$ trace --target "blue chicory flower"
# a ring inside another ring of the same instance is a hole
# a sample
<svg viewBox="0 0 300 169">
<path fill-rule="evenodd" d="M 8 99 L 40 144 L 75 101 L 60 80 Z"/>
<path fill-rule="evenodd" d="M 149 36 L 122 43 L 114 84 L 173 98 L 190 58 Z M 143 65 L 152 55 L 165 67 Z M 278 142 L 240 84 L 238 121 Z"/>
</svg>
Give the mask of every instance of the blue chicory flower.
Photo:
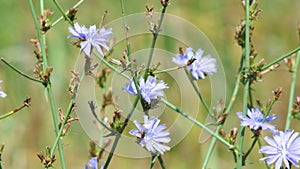
<svg viewBox="0 0 300 169">
<path fill-rule="evenodd" d="M 85 169 L 91 169 L 89 168 L 94 169 L 98 169 L 98 161 L 97 157 L 94 157 L 90 159 L 88 163 L 88 165 L 85 165 Z M 104 168 L 104 164 L 106 163 L 102 163 L 100 169 L 103 169 Z"/>
<path fill-rule="evenodd" d="M 259 108 L 253 108 L 251 109 L 247 109 L 247 115 L 245 116 L 243 116 L 242 112 L 238 112 L 237 115 L 241 120 L 241 126 L 250 126 L 248 127 L 252 130 L 257 130 L 261 128 L 263 130 L 267 130 L 271 131 L 271 132 L 275 130 L 275 126 L 271 124 L 268 123 L 268 122 L 279 119 L 274 115 L 268 116 L 264 119 L 264 115 L 260 110 Z"/>
<path fill-rule="evenodd" d="M 207 55 L 203 57 L 202 56 L 204 52 L 203 50 L 199 49 L 198 50 L 194 56 L 196 60 L 194 61 L 192 65 L 189 66 L 190 70 L 191 68 L 191 73 L 194 78 L 194 79 L 198 80 L 199 79 L 204 79 L 206 75 L 211 75 L 216 72 L 217 72 L 217 68 L 216 59 L 211 57 L 210 55 Z"/>
<path fill-rule="evenodd" d="M 191 74 L 195 80 L 202 79 L 204 79 L 206 75 L 211 75 L 216 72 L 217 72 L 217 68 L 216 59 L 211 57 L 210 55 L 203 56 L 204 52 L 202 49 L 198 49 L 196 53 L 194 53 L 192 48 L 187 48 L 184 54 L 177 54 L 175 58 L 174 58 L 171 60 L 179 66 L 184 66 L 185 64 L 190 71 L 191 69 Z M 187 65 L 188 64 L 188 61 L 192 60 L 190 59 L 195 59 L 195 60 L 191 65 Z"/>
<path fill-rule="evenodd" d="M 0 97 L 4 98 L 8 95 L 2 91 L 1 86 L 0 89 Z M 2 80 L 0 80 L 0 83 L 2 83 Z"/>
<path fill-rule="evenodd" d="M 95 25 L 93 25 L 88 28 L 84 27 L 86 26 L 81 26 L 77 23 L 75 23 L 74 25 L 74 29 L 73 27 L 69 27 L 69 32 L 72 34 L 68 37 L 71 38 L 78 38 L 81 40 L 80 43 L 81 51 L 85 51 L 83 52 L 88 56 L 90 56 L 93 48 L 94 48 L 98 51 L 100 55 L 104 56 L 104 54 L 102 50 L 102 48 L 109 50 L 109 48 L 107 45 L 108 40 L 109 42 L 109 38 L 108 37 L 112 35 L 112 29 L 105 30 L 105 28 L 97 29 Z"/>
<path fill-rule="evenodd" d="M 262 153 L 267 155 L 267 156 L 260 159 L 261 162 L 264 161 L 270 166 L 271 164 L 275 163 L 275 169 L 279 169 L 282 167 L 283 163 L 287 169 L 290 169 L 291 165 L 295 165 L 298 169 L 299 167 L 298 163 L 300 159 L 300 140 L 299 133 L 292 130 L 286 130 L 285 132 L 279 131 L 277 131 L 273 132 L 273 139 L 267 136 L 263 139 L 270 145 L 268 146 L 261 146 L 259 153 Z"/>
<path fill-rule="evenodd" d="M 138 129 L 134 129 L 129 132 L 132 135 L 137 137 L 137 143 L 139 144 L 147 150 L 153 153 L 158 153 L 162 154 L 166 151 L 167 151 L 171 150 L 169 146 L 164 145 L 165 143 L 169 143 L 171 139 L 170 140 L 169 134 L 170 134 L 168 130 L 164 130 L 166 129 L 166 125 L 164 124 L 160 124 L 159 126 L 160 121 L 157 117 L 152 117 L 148 118 L 148 116 L 144 116 L 144 124 L 142 125 L 137 121 L 135 119 L 134 123 Z"/>
<path fill-rule="evenodd" d="M 157 83 L 156 81 L 157 81 L 156 77 L 149 76 L 146 81 L 146 83 L 143 77 L 140 77 L 139 84 L 139 90 L 143 99 L 149 104 L 150 104 L 152 99 L 159 99 L 157 98 L 163 96 L 163 90 L 169 87 L 165 84 L 162 80 Z M 128 82 L 123 89 L 123 91 L 133 95 L 138 95 L 138 93 L 137 91 L 133 80 L 131 80 L 129 84 Z"/>
<path fill-rule="evenodd" d="M 179 66 L 185 66 L 188 62 L 188 61 L 194 57 L 194 53 L 192 48 L 186 48 L 186 50 L 184 54 L 178 53 L 180 54 L 177 54 L 175 58 L 172 58 L 172 61 Z"/>
</svg>

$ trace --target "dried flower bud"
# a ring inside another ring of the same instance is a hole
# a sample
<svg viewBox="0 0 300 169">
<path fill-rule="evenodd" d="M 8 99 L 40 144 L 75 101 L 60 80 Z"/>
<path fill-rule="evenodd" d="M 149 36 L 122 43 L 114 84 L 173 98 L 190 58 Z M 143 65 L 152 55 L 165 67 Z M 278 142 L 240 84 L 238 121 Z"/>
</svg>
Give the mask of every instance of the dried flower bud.
<svg viewBox="0 0 300 169">
<path fill-rule="evenodd" d="M 146 15 L 150 22 L 150 19 L 152 22 L 153 14 L 153 9 L 155 8 L 147 6 L 146 7 Z"/>
<path fill-rule="evenodd" d="M 295 69 L 295 61 L 297 56 L 298 55 L 294 54 L 289 57 L 284 59 L 284 61 L 287 67 L 288 67 L 288 71 L 291 72 L 293 72 Z"/>
<path fill-rule="evenodd" d="M 261 10 L 259 9 L 255 10 L 254 10 L 251 15 L 250 18 L 252 20 L 257 20 L 261 12 Z"/>
<path fill-rule="evenodd" d="M 72 70 L 71 73 L 71 78 L 69 84 L 69 90 L 67 91 L 71 92 L 69 93 L 73 95 L 77 93 L 78 87 L 79 82 L 80 84 L 80 80 L 79 73 L 74 70 Z"/>
<path fill-rule="evenodd" d="M 90 157 L 97 157 L 97 147 L 96 149 L 97 145 L 94 141 L 90 141 L 89 146 L 90 144 L 90 148 L 89 151 Z"/>
<path fill-rule="evenodd" d="M 76 18 L 75 17 L 78 11 L 78 8 L 71 8 L 68 13 L 67 16 L 71 21 L 74 21 Z"/>
<path fill-rule="evenodd" d="M 163 7 L 167 7 L 169 3 L 169 1 L 167 0 L 161 0 L 161 3 Z"/>
<path fill-rule="evenodd" d="M 224 138 L 226 137 L 226 135 L 225 131 L 221 128 L 221 130 L 220 128 L 218 132 L 219 134 L 220 135 Z"/>
<path fill-rule="evenodd" d="M 115 110 L 114 113 L 113 122 L 110 124 L 111 128 L 112 128 L 118 132 L 121 132 L 122 128 L 123 128 L 124 124 L 125 123 L 121 122 L 121 111 L 119 110 Z"/>
<path fill-rule="evenodd" d="M 37 153 L 38 158 L 40 159 L 42 164 L 47 168 L 52 167 L 52 165 L 56 160 L 56 159 L 54 154 L 51 158 L 50 155 L 50 151 L 51 151 L 50 147 L 46 147 L 46 151 L 45 155 L 44 153 Z"/>
<path fill-rule="evenodd" d="M 242 0 L 242 4 L 244 8 L 246 5 L 246 0 Z M 251 6 L 253 1 L 254 0 L 249 0 L 249 6 Z"/>
<path fill-rule="evenodd" d="M 238 132 L 236 131 L 238 131 L 237 127 L 233 127 L 235 128 L 232 128 L 230 134 L 230 138 L 234 139 L 235 140 L 237 136 Z"/>
<path fill-rule="evenodd" d="M 45 11 L 44 9 L 43 16 L 40 16 L 38 19 L 40 23 L 40 29 L 44 32 L 46 32 L 51 28 L 52 24 L 50 19 L 54 12 L 52 10 L 48 9 L 46 9 Z"/>
<path fill-rule="evenodd" d="M 282 93 L 282 88 L 277 88 L 277 90 L 276 88 L 274 92 L 273 90 L 274 95 L 274 99 L 277 101 L 280 97 Z"/>
<path fill-rule="evenodd" d="M 227 117 L 227 114 L 223 114 L 218 118 L 217 122 L 219 125 L 221 124 L 225 124 L 224 123 Z"/>
<path fill-rule="evenodd" d="M 293 114 L 299 114 L 300 112 L 300 97 L 299 95 L 296 99 L 295 103 L 294 103 L 292 111 L 293 111 Z"/>
</svg>

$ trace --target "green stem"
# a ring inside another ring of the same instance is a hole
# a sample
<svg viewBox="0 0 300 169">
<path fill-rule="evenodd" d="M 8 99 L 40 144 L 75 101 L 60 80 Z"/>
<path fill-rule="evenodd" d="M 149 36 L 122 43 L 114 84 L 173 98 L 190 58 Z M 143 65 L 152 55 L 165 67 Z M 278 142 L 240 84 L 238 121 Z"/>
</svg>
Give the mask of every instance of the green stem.
<svg viewBox="0 0 300 169">
<path fill-rule="evenodd" d="M 2 63 L 3 62 L 12 69 L 22 76 L 28 79 L 39 83 L 44 84 L 44 82 L 40 80 L 36 79 L 35 78 L 28 75 L 23 72 L 17 68 L 15 67 L 11 64 L 4 60 L 4 58 L 1 58 Z"/>
<path fill-rule="evenodd" d="M 150 166 L 150 169 L 152 169 L 153 168 L 155 163 L 158 156 L 158 154 L 154 154 L 153 153 L 152 158 Z"/>
<path fill-rule="evenodd" d="M 52 114 L 52 117 L 55 129 L 56 137 L 60 137 L 59 133 L 58 122 L 58 117 L 55 104 L 54 101 L 54 97 L 52 92 L 52 88 L 51 87 L 47 87 L 47 91 L 50 103 L 51 110 Z M 61 163 L 61 165 L 62 169 L 66 169 L 65 159 L 64 156 L 63 147 L 61 139 L 59 139 L 58 143 L 58 147 Z"/>
<path fill-rule="evenodd" d="M 73 23 L 70 19 L 66 14 L 59 3 L 58 4 L 57 0 L 53 0 L 53 1 L 55 5 L 61 13 L 63 17 L 64 18 L 66 18 L 64 19 L 68 21 L 70 25 L 73 25 Z"/>
<path fill-rule="evenodd" d="M 205 109 L 210 116 L 210 111 L 208 106 L 206 102 L 202 96 L 199 90 L 198 89 L 196 84 L 195 84 L 193 79 L 189 74 L 187 70 L 188 69 L 184 69 L 187 76 L 188 78 L 189 76 L 189 80 L 192 85 L 194 90 L 198 96 L 201 102 L 205 108 Z"/>
<path fill-rule="evenodd" d="M 46 53 L 46 39 L 45 35 L 43 35 L 39 26 L 39 22 L 38 22 L 36 13 L 35 12 L 32 0 L 28 0 L 28 1 L 33 18 L 36 30 L 40 44 L 43 60 L 43 70 L 47 70 L 46 69 L 48 66 L 47 58 Z M 56 136 L 58 136 L 59 129 L 58 128 L 58 115 L 57 113 L 51 86 L 50 81 L 49 79 L 48 85 L 46 87 L 46 91 L 47 91 L 50 102 L 51 111 L 52 113 L 52 117 L 54 125 Z M 66 169 L 66 166 L 64 157 L 63 148 L 61 140 L 58 143 L 59 154 L 61 162 L 61 167 L 62 169 Z M 40 0 L 40 10 L 42 16 L 43 14 L 44 8 L 44 4 L 43 0 Z"/>
<path fill-rule="evenodd" d="M 68 108 L 67 114 L 66 114 L 64 119 L 62 123 L 61 124 L 61 128 L 60 128 L 55 140 L 55 141 L 51 149 L 50 153 L 50 157 L 52 157 L 54 154 L 57 146 L 61 138 L 62 133 L 64 129 L 66 123 L 69 118 L 70 115 L 72 111 L 75 104 L 76 103 L 72 101 L 74 100 L 72 100 L 69 105 Z"/>
<path fill-rule="evenodd" d="M 243 158 L 245 158 L 243 160 L 245 161 L 250 153 L 253 149 L 259 137 L 260 136 L 255 136 L 255 137 L 251 145 L 251 146 L 248 151 L 244 154 Z"/>
<path fill-rule="evenodd" d="M 65 13 L 63 14 L 65 15 L 60 17 L 60 18 L 53 22 L 52 27 L 53 27 L 61 21 L 64 17 L 64 16 L 68 14 L 69 10 Z M 86 0 L 81 0 L 77 2 L 72 8 L 76 8 L 84 2 Z"/>
<path fill-rule="evenodd" d="M 97 52 L 93 51 L 93 54 L 105 65 L 109 68 L 113 70 L 115 72 L 121 75 L 127 79 L 129 79 L 131 78 L 127 75 L 123 73 L 124 72 L 120 70 L 115 67 L 107 61 Z"/>
<path fill-rule="evenodd" d="M 0 120 L 4 119 L 16 113 L 15 111 L 11 111 L 5 114 L 0 116 Z"/>
<path fill-rule="evenodd" d="M 121 131 L 119 132 L 121 133 L 117 133 L 117 134 L 109 154 L 105 162 L 105 164 L 103 168 L 103 169 L 107 169 L 107 167 L 108 167 L 111 160 L 113 156 L 118 143 L 121 137 L 121 135 L 125 129 L 125 128 L 127 125 L 136 107 L 139 100 L 139 97 L 136 97 L 133 104 L 129 114 L 127 116 L 124 122 L 124 125 Z"/>
<path fill-rule="evenodd" d="M 249 72 L 250 66 L 250 33 L 249 6 L 249 0 L 246 0 L 245 3 L 246 8 L 245 13 L 245 56 L 245 68 L 246 76 Z M 245 127 L 242 127 L 240 131 L 240 134 L 238 144 L 238 148 L 240 151 L 240 153 L 237 158 L 237 169 L 241 169 L 244 164 L 243 152 L 244 138 Z M 250 87 L 250 83 L 249 79 L 246 79 L 246 81 L 244 85 L 243 98 L 243 115 L 247 115 L 246 114 L 248 103 L 249 95 L 248 97 Z"/>
<path fill-rule="evenodd" d="M 267 109 L 264 113 L 264 120 L 263 120 L 264 122 L 266 118 L 269 114 L 273 106 L 276 101 L 276 100 L 277 99 L 273 98 L 270 103 Z"/>
<path fill-rule="evenodd" d="M 158 157 L 160 164 L 162 169 L 166 169 L 166 167 L 162 158 L 161 153 Z"/>
<path fill-rule="evenodd" d="M 204 160 L 202 167 L 202 169 L 206 169 L 211 156 L 215 146 L 217 140 L 216 136 L 215 138 L 214 136 L 210 144 Z M 219 129 L 223 126 L 220 125 L 218 126 L 217 127 L 215 131 L 215 134 L 218 134 Z"/>
<path fill-rule="evenodd" d="M 175 67 L 166 69 L 162 70 L 159 70 L 152 73 L 156 75 L 157 74 L 165 73 L 177 70 L 185 67 Z"/>
<path fill-rule="evenodd" d="M 288 107 L 288 114 L 286 120 L 285 130 L 289 129 L 290 127 L 291 122 L 292 118 L 292 110 L 294 99 L 296 84 L 298 71 L 299 67 L 300 59 L 300 51 L 298 51 L 296 58 L 295 65 L 292 76 L 292 80 L 290 88 L 289 102 Z"/>
<path fill-rule="evenodd" d="M 42 49 L 45 49 L 45 44 L 41 42 L 43 42 L 41 36 L 42 38 L 42 34 L 40 28 L 39 23 L 37 19 L 37 16 L 34 9 L 34 4 L 33 6 L 32 0 L 28 0 L 28 1 L 30 8 L 34 23 L 38 38 L 39 42 L 40 42 L 40 46 L 42 51 L 43 61 L 44 64 L 42 65 L 45 67 L 42 68 L 44 68 L 47 66 L 44 66 L 45 65 L 48 65 L 47 61 L 45 58 L 44 60 L 45 56 L 45 50 Z"/>
<path fill-rule="evenodd" d="M 61 127 L 56 137 L 56 139 L 53 146 L 52 147 L 50 153 L 50 157 L 54 156 L 55 150 L 58 144 L 62 133 L 69 116 L 72 111 L 74 107 L 77 94 L 76 92 L 72 97 L 72 98 L 69 103 L 68 109 L 67 110 L 67 114 L 65 115 L 65 119 L 63 121 L 61 125 Z M 84 79 L 85 75 L 85 71 L 83 69 L 83 72 L 80 78 L 80 82 Z M 78 83 L 77 90 L 78 91 L 80 87 L 80 84 L 82 83 Z"/>
<path fill-rule="evenodd" d="M 160 31 L 163 20 L 167 7 L 167 4 L 165 7 L 164 5 L 160 16 L 159 22 L 156 28 L 153 28 L 156 30 L 152 30 L 153 32 L 153 36 L 152 43 L 150 49 L 148 60 L 146 67 L 146 70 L 144 74 L 144 79 L 146 80 L 152 60 L 153 55 L 155 46 L 156 44 L 157 38 L 159 34 L 159 30 Z"/>
<path fill-rule="evenodd" d="M 299 51 L 300 50 L 300 46 L 297 47 L 297 48 L 285 54 L 280 57 L 269 63 L 264 66 L 263 65 L 262 71 L 263 71 L 269 68 L 275 64 L 281 61 L 295 53 Z"/>
<path fill-rule="evenodd" d="M 0 144 L 0 169 L 2 169 L 2 164 L 1 166 L 2 158 L 2 154 L 4 149 L 4 145 L 2 144 Z"/>
<path fill-rule="evenodd" d="M 165 99 L 161 99 L 161 100 L 164 104 L 178 113 L 195 124 L 196 125 L 200 127 L 217 139 L 228 147 L 231 148 L 235 147 L 234 146 L 230 144 L 225 140 L 213 131 L 206 127 L 207 126 L 203 124 L 198 121 L 181 110 L 177 108 L 177 107 L 166 100 Z"/>
<path fill-rule="evenodd" d="M 128 31 L 128 27 L 126 19 L 125 7 L 125 3 L 124 0 L 121 0 L 122 19 L 123 21 L 124 31 L 126 39 L 126 46 L 127 52 L 126 52 L 128 59 L 128 60 L 130 64 L 130 69 L 131 73 L 136 89 L 139 89 L 138 82 L 134 69 L 132 62 L 131 53 L 131 49 L 129 41 Z M 137 90 L 138 96 L 140 96 L 140 92 L 141 91 Z"/>
<path fill-rule="evenodd" d="M 241 76 L 242 69 L 240 68 L 239 67 L 239 72 L 236 80 L 234 89 L 229 103 L 224 113 L 225 114 L 229 114 L 234 103 L 236 99 L 238 92 Z M 204 162 L 202 166 L 202 169 L 206 169 L 211 156 L 217 140 L 214 136 L 213 138 L 208 149 Z M 217 126 L 215 133 L 218 134 L 219 129 L 222 127 L 225 122 L 224 123 Z M 241 67 L 243 63 L 242 61 L 240 67 Z M 243 58 L 242 56 L 241 60 Z"/>
<path fill-rule="evenodd" d="M 113 144 L 110 152 L 105 162 L 105 164 L 103 168 L 103 169 L 107 169 L 107 167 L 108 167 L 111 160 L 113 156 L 118 143 L 121 137 L 121 133 L 117 133 L 115 140 L 114 138 L 114 142 Z"/>
</svg>

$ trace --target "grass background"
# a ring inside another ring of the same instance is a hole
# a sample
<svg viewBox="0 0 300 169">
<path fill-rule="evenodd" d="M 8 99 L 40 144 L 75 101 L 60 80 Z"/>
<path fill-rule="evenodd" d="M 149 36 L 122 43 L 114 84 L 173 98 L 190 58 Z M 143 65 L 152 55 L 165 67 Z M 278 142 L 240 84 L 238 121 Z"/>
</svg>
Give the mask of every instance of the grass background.
<svg viewBox="0 0 300 169">
<path fill-rule="evenodd" d="M 45 100 L 43 87 L 18 75 L 2 63 L 0 63 L 0 79 L 4 81 L 0 86 L 9 96 L 5 99 L 0 99 L 0 113 L 3 114 L 13 109 L 22 103 L 26 95 L 32 98 L 32 105 L 29 109 L 25 109 L 15 115 L 0 122 L 0 143 L 5 144 L 3 159 L 3 167 L 7 169 L 14 168 L 43 168 L 35 154 L 44 151 L 44 147 L 53 145 L 55 135 L 49 105 Z M 228 0 L 224 1 L 218 0 L 209 1 L 187 0 L 172 1 L 166 12 L 183 18 L 194 24 L 206 34 L 215 47 L 225 68 L 228 92 L 227 101 L 232 91 L 241 53 L 241 48 L 237 46 L 233 37 L 236 25 L 237 27 L 244 13 L 239 0 Z M 259 6 L 262 10 L 259 20 L 254 23 L 255 28 L 253 36 L 253 42 L 259 55 L 257 61 L 263 58 L 268 62 L 297 47 L 299 40 L 297 33 L 297 26 L 300 20 L 300 0 L 294 0 L 284 1 L 278 0 L 261 1 Z M 0 40 L 0 57 L 2 57 L 28 74 L 32 75 L 32 70 L 36 61 L 33 54 L 33 45 L 29 43 L 29 39 L 36 37 L 33 22 L 27 1 L 23 0 L 17 1 L 1 0 L 0 5 Z M 49 64 L 55 68 L 52 75 L 53 87 L 57 106 L 66 109 L 70 97 L 67 91 L 70 75 L 70 71 L 74 66 L 79 50 L 72 46 L 67 38 L 68 34 L 68 23 L 62 22 L 47 33 L 49 52 Z M 173 169 L 200 168 L 206 153 L 209 142 L 198 144 L 198 137 L 201 130 L 194 126 L 187 136 L 169 152 L 164 155 L 167 167 Z M 253 87 L 253 97 L 261 99 L 265 103 L 272 95 L 272 90 L 278 87 L 283 87 L 283 94 L 279 102 L 275 106 L 272 112 L 282 119 L 276 123 L 279 129 L 283 129 L 289 94 L 289 87 L 291 80 L 291 75 L 282 61 L 280 67 L 271 73 L 265 75 L 262 81 L 257 83 Z M 89 138 L 85 133 L 78 122 L 72 124 L 68 134 L 64 139 L 65 154 L 68 168 L 79 169 L 88 161 Z M 120 1 L 86 0 L 79 8 L 77 20 L 80 24 L 91 25 L 99 22 L 104 10 L 109 11 L 105 21 L 107 23 L 121 16 Z M 218 144 L 209 166 L 214 169 L 223 168 L 234 168 L 233 158 L 223 145 Z M 149 159 L 133 159 L 115 156 L 109 168 L 127 168 L 136 169 L 145 168 L 145 163 L 149 164 Z M 127 14 L 133 14 L 145 11 L 145 5 L 153 6 L 156 13 L 161 10 L 159 0 L 139 1 L 126 1 Z M 235 116 L 235 112 L 242 110 L 240 93 L 230 116 L 230 123 L 224 126 L 227 130 L 239 124 Z M 136 38 L 132 40 L 133 51 L 150 46 L 150 36 L 143 39 Z M 258 163 L 257 146 L 247 162 L 253 163 L 245 168 L 262 168 L 263 164 Z M 202 92 L 209 98 L 210 91 L 205 89 L 210 87 L 209 81 L 198 83 Z M 52 1 L 47 1 L 44 5 L 54 11 L 53 21 L 60 16 Z M 65 10 L 75 4 L 76 0 L 69 0 L 60 2 Z M 299 121 L 293 121 L 293 128 L 299 132 Z M 300 84 L 298 79 L 296 91 L 296 95 L 300 96 Z M 171 47 L 166 43 L 159 43 L 160 47 Z M 204 121 L 206 117 L 199 115 L 197 120 Z M 54 168 L 60 168 L 59 163 L 55 163 Z M 38 2 L 34 2 L 37 10 L 38 10 Z M 122 55 L 116 51 L 115 56 Z M 246 145 L 251 143 L 248 138 Z M 205 110 L 200 106 L 199 111 Z M 251 133 L 247 132 L 249 138 Z M 159 164 L 154 167 L 159 168 Z"/>
</svg>

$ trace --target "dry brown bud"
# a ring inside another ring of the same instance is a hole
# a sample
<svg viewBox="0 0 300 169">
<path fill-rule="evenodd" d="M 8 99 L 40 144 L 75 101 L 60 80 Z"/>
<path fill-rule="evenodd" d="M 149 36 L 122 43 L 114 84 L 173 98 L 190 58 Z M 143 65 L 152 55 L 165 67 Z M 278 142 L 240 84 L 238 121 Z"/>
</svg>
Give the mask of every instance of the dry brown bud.
<svg viewBox="0 0 300 169">
<path fill-rule="evenodd" d="M 169 1 L 167 0 L 161 0 L 161 2 L 162 6 L 167 7 L 169 3 Z"/>
<path fill-rule="evenodd" d="M 277 101 L 280 97 L 282 93 L 282 88 L 281 87 L 274 90 L 276 91 L 273 91 L 274 95 L 274 99 Z"/>
</svg>

